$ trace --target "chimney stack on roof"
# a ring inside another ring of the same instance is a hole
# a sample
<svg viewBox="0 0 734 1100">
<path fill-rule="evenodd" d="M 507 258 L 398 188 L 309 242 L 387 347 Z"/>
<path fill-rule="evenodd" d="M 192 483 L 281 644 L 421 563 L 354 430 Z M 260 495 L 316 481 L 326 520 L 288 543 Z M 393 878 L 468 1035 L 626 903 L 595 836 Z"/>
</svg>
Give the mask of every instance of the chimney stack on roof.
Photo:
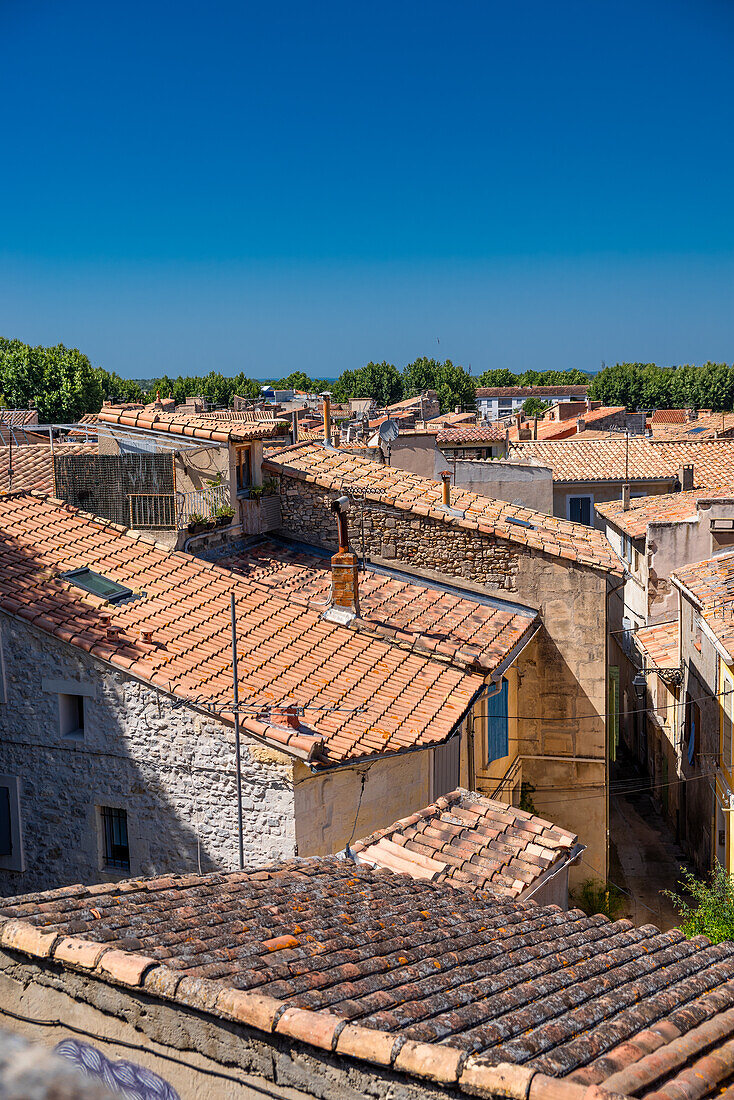
<svg viewBox="0 0 734 1100">
<path fill-rule="evenodd" d="M 330 396 L 327 394 L 323 394 L 323 410 L 324 432 L 323 438 L 325 446 L 331 446 L 331 415 Z"/>
<path fill-rule="evenodd" d="M 630 488 L 629 484 L 625 484 L 622 488 L 622 493 L 623 511 L 628 511 L 630 507 Z"/>
<path fill-rule="evenodd" d="M 349 551 L 347 515 L 350 505 L 349 497 L 342 496 L 331 502 L 331 508 L 337 517 L 339 546 L 337 553 L 331 557 L 332 576 L 331 605 L 325 617 L 332 621 L 347 622 L 359 615 L 358 565 L 356 556 Z"/>
<path fill-rule="evenodd" d="M 538 436 L 538 418 L 536 414 L 533 419 L 532 439 L 537 442 Z"/>
<path fill-rule="evenodd" d="M 275 725 L 296 730 L 300 728 L 299 713 L 299 709 L 295 704 L 289 703 L 281 703 L 270 708 L 270 722 Z"/>
<path fill-rule="evenodd" d="M 691 491 L 694 487 L 694 466 L 691 464 L 687 464 L 680 467 L 678 473 L 678 477 L 681 487 L 681 491 Z"/>
<path fill-rule="evenodd" d="M 584 417 L 577 417 L 577 432 L 579 433 L 585 431 L 586 423 Z"/>
<path fill-rule="evenodd" d="M 446 471 L 442 471 L 440 475 L 442 480 L 442 503 L 445 508 L 450 508 L 450 483 L 451 473 L 447 469 Z"/>
</svg>

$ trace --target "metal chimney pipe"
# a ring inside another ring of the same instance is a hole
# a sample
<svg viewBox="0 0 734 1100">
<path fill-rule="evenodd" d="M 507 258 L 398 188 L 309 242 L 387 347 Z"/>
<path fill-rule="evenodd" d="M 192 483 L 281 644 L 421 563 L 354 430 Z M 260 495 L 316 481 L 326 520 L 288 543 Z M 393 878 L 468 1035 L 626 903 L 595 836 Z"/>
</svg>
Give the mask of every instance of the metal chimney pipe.
<svg viewBox="0 0 734 1100">
<path fill-rule="evenodd" d="M 292 443 L 294 444 L 298 442 L 298 415 L 295 410 L 292 414 L 292 427 L 291 431 L 292 437 Z"/>
</svg>

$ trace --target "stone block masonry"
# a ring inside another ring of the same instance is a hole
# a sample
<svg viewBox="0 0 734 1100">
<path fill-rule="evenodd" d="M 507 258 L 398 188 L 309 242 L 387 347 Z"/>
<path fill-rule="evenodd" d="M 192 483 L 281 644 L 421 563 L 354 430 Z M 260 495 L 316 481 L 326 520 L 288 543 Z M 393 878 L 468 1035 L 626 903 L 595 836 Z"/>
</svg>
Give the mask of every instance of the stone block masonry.
<svg viewBox="0 0 734 1100">
<path fill-rule="evenodd" d="M 357 555 L 405 562 L 417 568 L 437 570 L 446 575 L 467 579 L 509 592 L 517 588 L 518 555 L 510 544 L 483 534 L 479 535 L 428 517 L 422 517 L 353 496 L 353 506 L 348 515 L 350 546 Z M 281 504 L 282 526 L 290 535 L 306 542 L 330 548 L 337 545 L 336 523 L 328 505 L 333 495 L 284 474 L 281 478 Z"/>
<path fill-rule="evenodd" d="M 5 702 L 0 701 L 0 774 L 18 778 L 24 872 L 8 870 L 8 860 L 0 862 L 0 894 L 7 895 L 78 882 L 87 883 L 131 875 L 236 869 L 238 860 L 234 742 L 231 728 L 184 705 L 174 707 L 172 699 L 27 624 L 0 614 L 0 639 L 5 672 Z M 296 853 L 292 761 L 242 736 L 242 758 L 245 858 L 250 865 Z M 131 869 L 112 872 L 104 866 L 100 806 L 126 810 Z M 84 735 L 64 736 L 60 722 L 59 693 L 75 694 L 75 684 L 84 695 Z"/>
</svg>

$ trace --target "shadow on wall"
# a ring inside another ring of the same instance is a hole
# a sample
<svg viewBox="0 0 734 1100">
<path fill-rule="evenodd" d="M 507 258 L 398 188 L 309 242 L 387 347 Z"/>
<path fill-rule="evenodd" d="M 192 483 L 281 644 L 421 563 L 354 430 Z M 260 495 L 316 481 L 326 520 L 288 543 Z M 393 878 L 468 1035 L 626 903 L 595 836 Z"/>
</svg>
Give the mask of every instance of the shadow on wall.
<svg viewBox="0 0 734 1100">
<path fill-rule="evenodd" d="M 185 708 L 175 709 L 170 698 L 99 663 L 92 652 L 106 637 L 105 609 L 85 604 L 53 576 L 62 571 L 3 533 L 0 537 L 0 555 L 11 577 L 5 592 L 6 608 L 13 603 L 7 592 L 22 590 L 33 576 L 33 594 L 25 594 L 22 619 L 0 612 L 0 640 L 4 669 L 5 694 L 0 699 L 0 796 L 7 790 L 13 825 L 10 853 L 0 854 L 0 894 L 13 894 L 79 882 L 85 883 L 165 872 L 206 872 L 236 865 L 237 847 L 233 746 L 224 727 Z M 64 623 L 87 653 L 31 625 L 38 616 Z M 128 650 L 132 656 L 138 643 L 131 639 Z"/>
</svg>

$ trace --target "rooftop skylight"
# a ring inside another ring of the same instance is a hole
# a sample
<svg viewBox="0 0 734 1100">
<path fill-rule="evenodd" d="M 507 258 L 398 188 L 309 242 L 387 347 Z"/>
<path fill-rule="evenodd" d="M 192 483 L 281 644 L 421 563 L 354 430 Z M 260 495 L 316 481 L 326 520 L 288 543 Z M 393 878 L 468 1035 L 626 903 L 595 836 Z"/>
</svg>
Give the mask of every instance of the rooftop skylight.
<svg viewBox="0 0 734 1100">
<path fill-rule="evenodd" d="M 132 590 L 106 577 L 87 568 L 82 568 L 70 571 L 62 575 L 66 579 L 86 591 L 101 597 L 111 603 L 120 603 L 133 596 Z"/>
</svg>

